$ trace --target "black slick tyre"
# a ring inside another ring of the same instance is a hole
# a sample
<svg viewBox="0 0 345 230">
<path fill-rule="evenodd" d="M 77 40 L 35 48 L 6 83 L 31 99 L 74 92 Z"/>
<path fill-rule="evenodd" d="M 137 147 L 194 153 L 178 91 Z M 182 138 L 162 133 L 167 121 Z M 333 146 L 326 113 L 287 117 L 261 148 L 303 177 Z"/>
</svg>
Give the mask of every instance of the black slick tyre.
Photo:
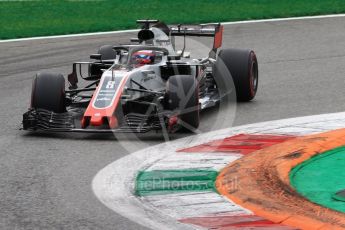
<svg viewBox="0 0 345 230">
<path fill-rule="evenodd" d="M 217 62 L 221 61 L 224 63 L 231 74 L 235 87 L 236 91 L 237 101 L 248 101 L 252 100 L 255 96 L 258 88 L 258 64 L 257 60 L 256 55 L 253 50 L 229 49 L 222 49 L 219 53 Z"/>
<path fill-rule="evenodd" d="M 60 74 L 38 73 L 34 78 L 32 87 L 31 104 L 31 108 L 38 109 L 43 109 L 55 112 L 56 113 L 62 113 L 66 111 L 65 100 L 65 81 L 64 77 Z"/>
<path fill-rule="evenodd" d="M 200 120 L 199 113 L 199 109 L 198 86 L 197 81 L 194 76 L 188 75 L 174 75 L 168 78 L 167 85 L 167 101 L 169 110 L 178 111 L 179 118 L 182 122 L 181 126 L 182 125 L 185 129 L 193 131 L 193 130 L 198 128 Z"/>
<path fill-rule="evenodd" d="M 103 60 L 111 60 L 116 59 L 116 53 L 114 49 L 113 50 L 113 46 L 109 45 L 104 45 L 100 47 L 98 51 L 99 52 L 97 53 L 102 55 L 101 58 Z"/>
</svg>

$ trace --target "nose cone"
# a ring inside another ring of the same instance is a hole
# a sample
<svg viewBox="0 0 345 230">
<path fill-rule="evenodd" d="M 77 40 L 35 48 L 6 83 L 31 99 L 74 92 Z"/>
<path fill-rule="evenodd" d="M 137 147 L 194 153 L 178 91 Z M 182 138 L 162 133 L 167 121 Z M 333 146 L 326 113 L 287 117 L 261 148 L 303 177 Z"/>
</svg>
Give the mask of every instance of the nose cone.
<svg viewBox="0 0 345 230">
<path fill-rule="evenodd" d="M 82 120 L 82 127 L 86 128 L 87 125 L 96 126 L 100 126 L 104 124 L 108 120 L 110 128 L 118 128 L 118 121 L 114 114 L 116 109 L 119 104 L 123 90 L 129 76 L 128 72 L 116 72 L 115 77 L 111 75 L 103 75 L 99 84 L 84 114 L 84 118 Z M 85 120 L 89 120 L 89 123 L 85 122 Z"/>
</svg>

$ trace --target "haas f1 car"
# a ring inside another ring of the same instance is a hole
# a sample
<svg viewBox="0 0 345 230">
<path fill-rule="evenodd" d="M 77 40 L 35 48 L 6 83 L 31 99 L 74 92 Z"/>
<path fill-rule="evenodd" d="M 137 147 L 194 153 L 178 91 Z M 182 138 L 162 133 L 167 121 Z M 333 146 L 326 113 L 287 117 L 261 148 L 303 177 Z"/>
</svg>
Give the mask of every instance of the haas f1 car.
<svg viewBox="0 0 345 230">
<path fill-rule="evenodd" d="M 126 132 L 143 133 L 153 130 L 161 130 L 169 132 L 174 132 L 180 129 L 195 130 L 199 125 L 199 115 L 201 111 L 217 105 L 230 94 L 236 93 L 237 101 L 251 101 L 256 95 L 258 84 L 258 63 L 254 51 L 237 49 L 221 49 L 223 28 L 222 24 L 180 25 L 167 25 L 157 20 L 137 20 L 141 27 L 136 38 L 131 39 L 128 44 L 120 45 L 105 45 L 99 48 L 98 53 L 89 55 L 93 62 L 79 62 L 73 63 L 73 71 L 67 78 L 69 87 L 65 90 L 65 78 L 60 74 L 37 73 L 33 81 L 30 109 L 23 116 L 23 130 L 37 130 L 71 132 Z M 213 38 L 213 45 L 207 57 L 196 59 L 192 59 L 185 49 L 185 36 L 209 37 Z M 175 36 L 182 36 L 184 40 L 183 50 L 175 50 Z M 79 86 L 84 83 L 83 87 Z"/>
</svg>

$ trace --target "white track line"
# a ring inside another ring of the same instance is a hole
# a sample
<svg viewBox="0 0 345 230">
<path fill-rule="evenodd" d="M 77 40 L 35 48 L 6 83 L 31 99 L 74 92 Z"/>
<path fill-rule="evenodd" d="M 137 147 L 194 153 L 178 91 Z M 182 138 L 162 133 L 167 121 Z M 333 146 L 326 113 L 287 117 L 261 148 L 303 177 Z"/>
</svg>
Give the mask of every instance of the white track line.
<svg viewBox="0 0 345 230">
<path fill-rule="evenodd" d="M 329 15 L 308 16 L 296 17 L 281 18 L 265 19 L 253 20 L 249 20 L 230 22 L 222 22 L 223 25 L 243 24 L 255 23 L 268 22 L 274 22 L 285 21 L 302 20 L 317 19 L 336 18 L 341 17 L 345 17 L 345 14 L 331 14 Z"/>
<path fill-rule="evenodd" d="M 4 40 L 0 40 L 0 43 L 16 42 L 27 41 L 35 40 L 48 39 L 68 38 L 78 37 L 89 36 L 105 35 L 114 34 L 127 33 L 140 31 L 137 29 L 133 29 L 131 30 L 122 30 L 116 31 L 100 32 L 90 33 L 72 34 L 65 35 L 49 36 L 43 36 L 26 38 L 12 39 Z"/>
<path fill-rule="evenodd" d="M 0 43 L 17 42 L 23 41 L 27 41 L 43 39 L 69 38 L 75 37 L 88 36 L 106 35 L 124 33 L 135 32 L 140 31 L 137 29 L 133 29 L 129 30 L 123 30 L 113 31 L 101 32 L 89 33 L 71 34 L 67 35 L 47 36 L 34 37 L 26 38 L 12 39 L 4 40 L 0 40 Z M 221 22 L 221 24 L 226 25 L 247 24 L 257 23 L 270 22 L 288 21 L 299 20 L 320 19 L 332 18 L 345 17 L 345 14 L 330 14 L 330 15 L 308 16 L 298 17 L 280 18 L 270 19 L 248 20 L 241 21 L 227 22 Z"/>
<path fill-rule="evenodd" d="M 195 229 L 195 226 L 179 223 L 176 218 L 180 218 L 182 213 L 188 213 L 187 209 L 182 209 L 176 206 L 172 200 L 172 196 L 177 200 L 174 202 L 185 202 L 184 197 L 179 194 L 166 196 L 164 199 L 170 200 L 163 206 L 161 201 L 149 196 L 140 198 L 134 195 L 135 178 L 138 171 L 153 168 L 171 168 L 173 159 L 171 157 L 173 152 L 178 149 L 194 146 L 210 141 L 220 139 L 241 133 L 252 134 L 258 133 L 281 134 L 311 134 L 323 132 L 337 128 L 341 128 L 345 127 L 345 112 L 341 113 L 336 113 L 280 120 L 259 123 L 219 130 L 208 133 L 192 136 L 154 146 L 128 155 L 108 165 L 97 174 L 93 180 L 92 185 L 93 190 L 96 196 L 101 202 L 114 211 L 133 221 L 150 228 L 155 229 Z M 202 207 L 197 208 L 193 202 L 198 200 L 197 193 L 193 193 L 193 201 L 190 205 L 190 213 L 199 214 L 208 214 L 217 212 L 228 211 L 223 202 L 219 202 L 219 207 L 204 203 L 207 213 L 205 213 Z M 183 168 L 186 167 L 185 162 L 179 162 L 177 157 L 175 163 Z M 219 198 L 212 195 L 206 195 L 210 200 Z M 190 157 L 189 159 L 196 162 L 198 161 L 197 157 Z M 232 206 L 236 208 L 233 203 L 229 202 L 229 209 Z M 224 162 L 215 160 L 215 163 L 224 164 Z M 186 156 L 180 160 L 185 161 L 188 156 Z M 211 167 L 207 163 L 204 167 Z M 203 154 L 199 156 L 203 159 Z"/>
</svg>

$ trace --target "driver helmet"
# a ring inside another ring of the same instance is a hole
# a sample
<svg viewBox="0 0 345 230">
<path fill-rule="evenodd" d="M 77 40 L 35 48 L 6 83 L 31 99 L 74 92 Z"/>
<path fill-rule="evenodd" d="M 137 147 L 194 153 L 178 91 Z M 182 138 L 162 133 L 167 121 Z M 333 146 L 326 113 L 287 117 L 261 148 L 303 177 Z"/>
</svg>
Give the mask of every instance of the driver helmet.
<svg viewBox="0 0 345 230">
<path fill-rule="evenodd" d="M 155 59 L 155 53 L 153 51 L 149 50 L 140 50 L 142 51 L 138 51 L 132 54 L 132 59 L 135 64 L 140 65 L 153 64 Z"/>
</svg>

